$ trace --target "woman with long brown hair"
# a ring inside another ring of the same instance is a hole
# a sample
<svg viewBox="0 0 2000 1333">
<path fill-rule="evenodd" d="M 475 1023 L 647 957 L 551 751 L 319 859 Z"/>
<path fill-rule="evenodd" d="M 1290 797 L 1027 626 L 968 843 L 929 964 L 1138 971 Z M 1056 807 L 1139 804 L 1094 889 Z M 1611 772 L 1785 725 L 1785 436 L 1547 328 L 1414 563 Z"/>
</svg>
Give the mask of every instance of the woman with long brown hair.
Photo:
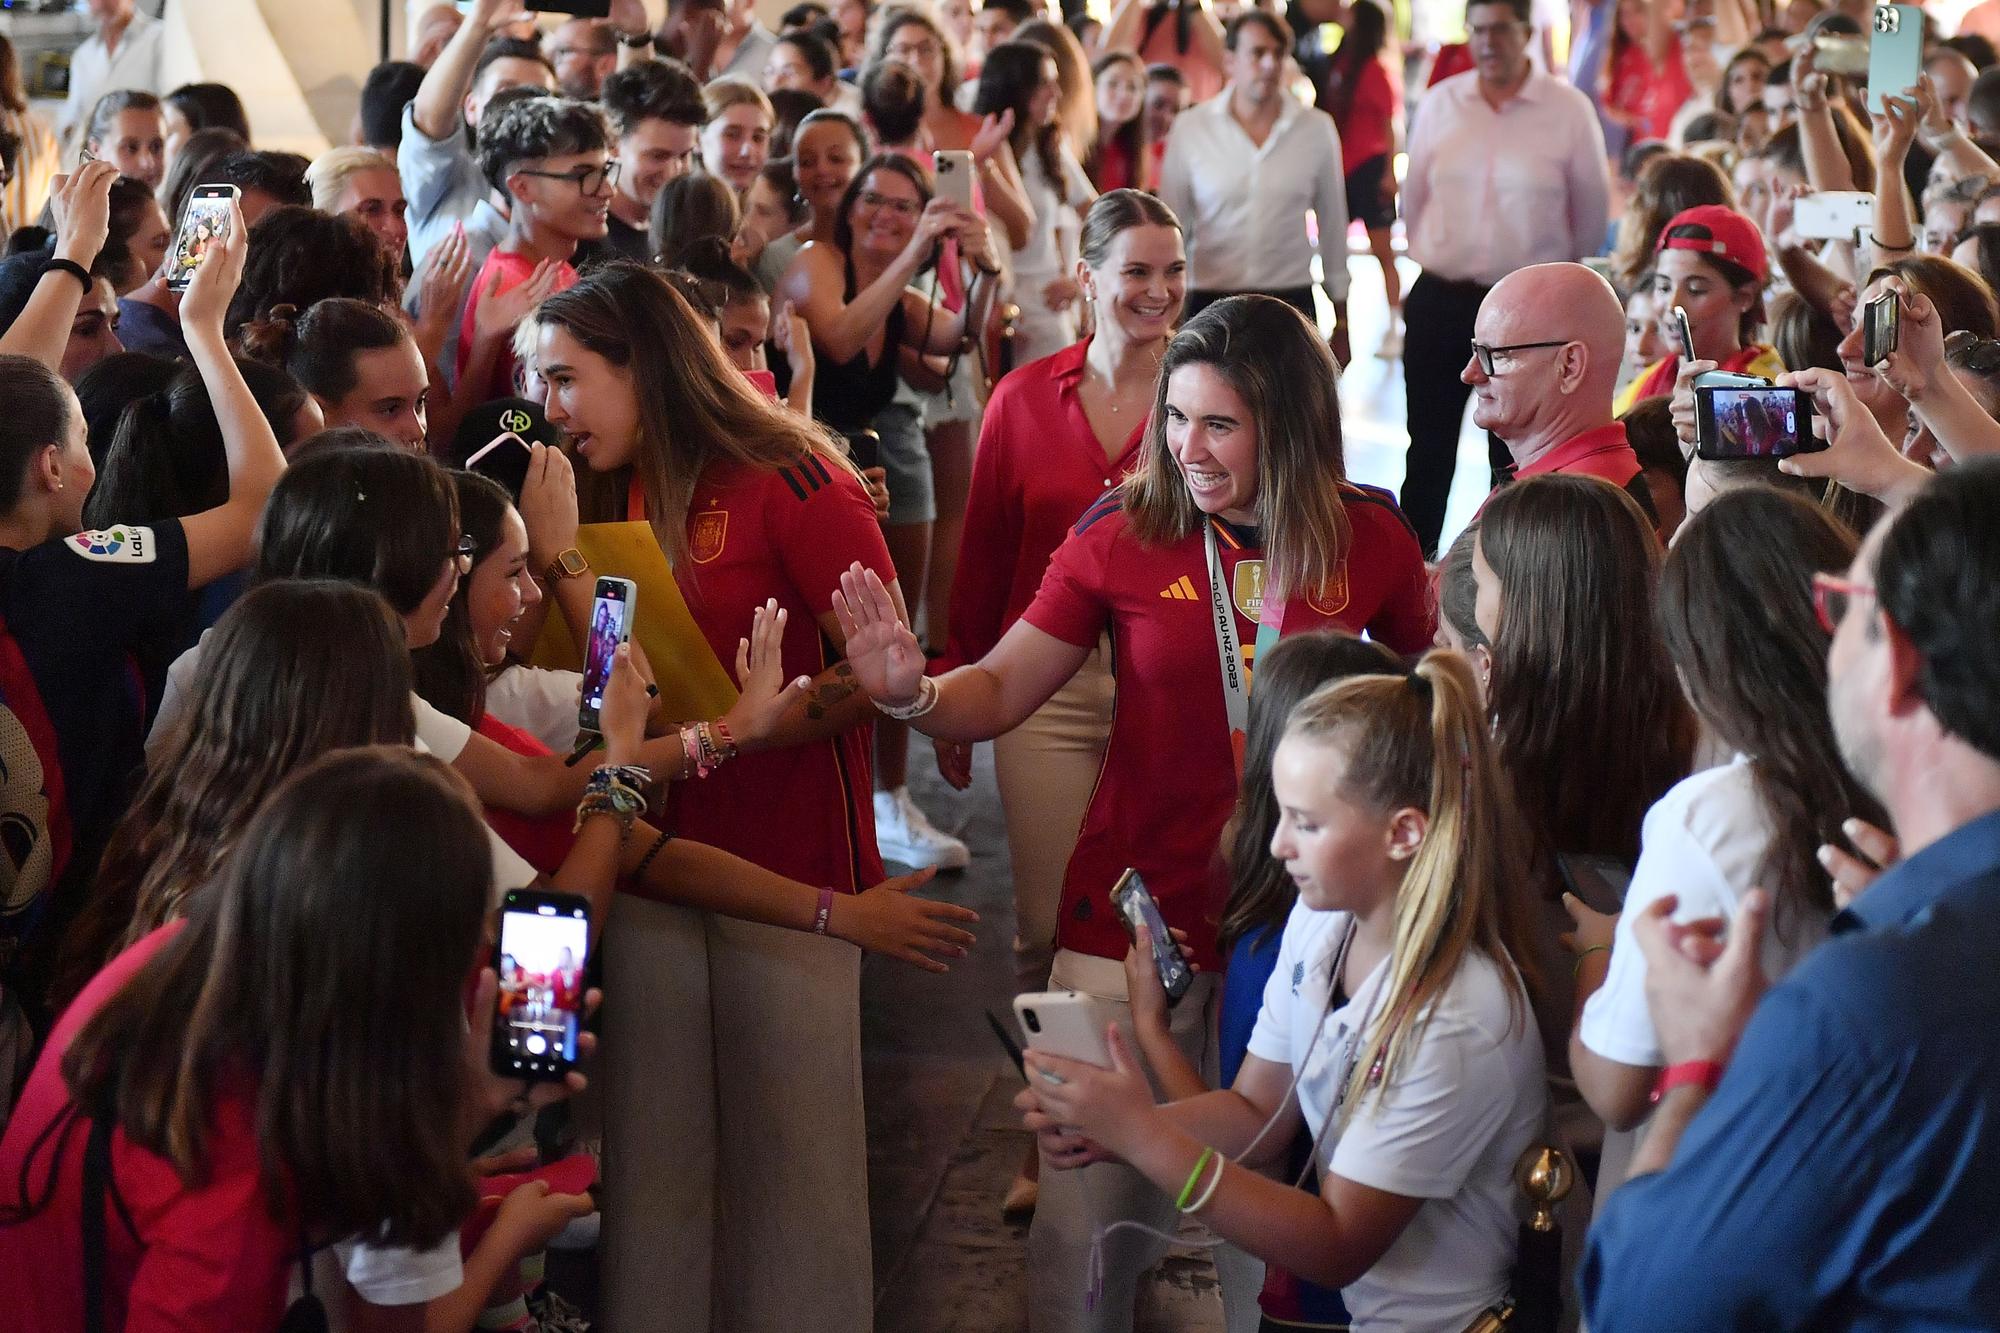
<svg viewBox="0 0 2000 1333">
<path fill-rule="evenodd" d="M 583 522 L 645 520 L 672 568 L 672 587 L 641 581 L 638 598 L 680 596 L 718 661 L 732 655 L 758 608 L 774 597 L 789 616 L 781 650 L 785 679 L 814 678 L 766 743 L 669 792 L 668 813 L 676 830 L 807 884 L 827 886 L 821 901 L 867 888 L 884 878 L 868 812 L 872 709 L 855 684 L 831 604 L 840 569 L 861 560 L 894 588 L 894 576 L 873 504 L 829 434 L 761 395 L 728 361 L 690 306 L 659 273 L 613 262 L 535 309 L 536 364 L 549 389 L 546 411 L 580 461 L 578 496 Z M 662 1096 L 715 1146 L 707 1161 L 671 1160 L 633 1145 L 624 1155 L 635 1199 L 666 1189 L 688 1204 L 668 1218 L 657 1207 L 607 1232 L 606 1277 L 610 1323 L 632 1327 L 683 1321 L 661 1318 L 658 1273 L 694 1252 L 715 1254 L 725 1323 L 866 1330 L 872 1318 L 863 1121 L 860 1107 L 858 957 L 852 949 L 810 935 L 713 917 L 684 925 L 640 916 L 612 940 L 606 961 L 632 984 L 707 997 L 716 1028 L 655 1012 L 656 1041 L 673 1043 L 677 1059 L 660 1061 Z M 551 586 L 572 624 L 588 623 L 589 578 L 557 577 Z M 675 1306 L 708 1317 L 708 1284 L 699 1279 L 676 1284 Z M 546 569 L 562 551 L 535 549 L 529 566 Z M 733 1205 L 717 1222 L 707 1182 Z"/>
<path fill-rule="evenodd" d="M 1774 983 L 1824 937 L 1835 906 L 1819 848 L 1842 845 L 1842 823 L 1854 817 L 1882 826 L 1884 811 L 1843 762 L 1827 710 L 1827 636 L 1815 613 L 1814 579 L 1848 569 L 1857 545 L 1854 534 L 1806 498 L 1769 487 L 1749 486 L 1725 492 L 1686 522 L 1664 562 L 1658 614 L 1665 644 L 1698 716 L 1735 757 L 1687 778 L 1664 795 L 1645 816 L 1643 845 L 1614 941 L 1591 939 L 1577 965 L 1581 1010 L 1570 1042 L 1571 1066 L 1591 1106 L 1613 1129 L 1631 1128 L 1647 1113 L 1649 1092 L 1664 1061 L 1645 997 L 1647 966 L 1627 924 L 1661 896 L 1678 896 L 1680 920 L 1730 915 L 1746 892 L 1759 886 L 1772 895 L 1774 928 L 1761 946 L 1764 971 Z"/>
<path fill-rule="evenodd" d="M 1183 327 L 1167 346 L 1135 472 L 1086 511 L 1053 557 L 1032 603 L 979 660 L 933 679 L 880 578 L 857 567 L 843 577 L 840 612 L 857 681 L 884 711 L 935 737 L 962 743 L 990 739 L 1021 725 L 1082 669 L 1107 630 L 1118 665 L 1109 742 L 1064 879 L 1050 983 L 1124 1004 L 1126 940 L 1107 894 L 1125 868 L 1142 873 L 1169 925 L 1187 932 L 1193 958 L 1206 972 L 1174 1012 L 1174 1037 L 1198 1064 L 1213 1047 L 1207 1020 L 1218 961 L 1214 922 L 1227 892 L 1216 851 L 1235 800 L 1240 737 L 1247 725 L 1251 644 L 1327 625 L 1363 630 L 1402 653 L 1422 651 L 1433 631 L 1416 538 L 1387 496 L 1345 480 L 1334 365 L 1324 339 L 1292 308 L 1267 296 L 1243 296 L 1221 301 Z M 1152 1188 L 1128 1171 L 1086 1195 L 1078 1181 L 1043 1182 L 1031 1242 L 1038 1308 L 1067 1308 L 1082 1273 L 1094 1223 L 1136 1215 Z M 1165 774 L 1175 779 L 1174 800 L 1160 799 Z"/>
<path fill-rule="evenodd" d="M 467 786 L 438 761 L 396 746 L 329 754 L 283 781 L 253 817 L 186 919 L 151 932 L 97 975 L 59 1023 L 0 1144 L 0 1174 L 15 1224 L 0 1227 L 11 1311 L 32 1328 L 155 1326 L 275 1328 L 283 1315 L 288 1277 L 313 1248 L 348 1238 L 424 1250 L 446 1241 L 477 1200 L 466 1162 L 475 1134 L 521 1090 L 484 1073 L 496 980 L 480 967 L 492 884 L 477 804 Z"/>
</svg>

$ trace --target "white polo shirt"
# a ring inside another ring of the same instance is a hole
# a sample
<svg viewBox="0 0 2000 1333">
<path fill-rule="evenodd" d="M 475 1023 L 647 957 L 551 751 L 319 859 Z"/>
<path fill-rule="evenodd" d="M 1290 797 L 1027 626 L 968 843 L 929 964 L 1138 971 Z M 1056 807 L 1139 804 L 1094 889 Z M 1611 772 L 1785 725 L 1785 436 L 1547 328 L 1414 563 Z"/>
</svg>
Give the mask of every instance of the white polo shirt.
<svg viewBox="0 0 2000 1333">
<path fill-rule="evenodd" d="M 1772 835 L 1770 815 L 1756 792 L 1748 759 L 1739 753 L 1727 764 L 1691 775 L 1674 786 L 1649 810 L 1642 827 L 1642 849 L 1617 926 L 1606 981 L 1586 1003 L 1578 1029 L 1583 1044 L 1596 1055 L 1633 1067 L 1656 1067 L 1665 1063 L 1645 995 L 1646 961 L 1632 933 L 1632 924 L 1648 905 L 1669 894 L 1678 896 L 1676 919 L 1684 922 L 1709 917 L 1730 918 L 1745 892 L 1757 884 Z M 1789 915 L 1773 924 L 1762 945 L 1762 963 L 1767 977 L 1774 983 L 1827 935 L 1830 917 Z"/>
<path fill-rule="evenodd" d="M 1506 1295 L 1517 1246 L 1520 1200 L 1512 1172 L 1522 1153 L 1544 1136 L 1548 1105 L 1541 1041 L 1526 1002 L 1511 1002 L 1503 971 L 1513 965 L 1472 953 L 1432 1007 L 1392 1084 L 1366 1093 L 1344 1128 L 1326 1128 L 1318 1159 L 1320 1169 L 1363 1185 L 1424 1200 L 1400 1236 L 1365 1275 L 1342 1291 L 1355 1326 L 1371 1330 L 1456 1330 Z M 1304 1069 L 1297 1095 L 1309 1132 L 1319 1136 L 1335 1106 L 1341 1077 L 1390 971 L 1387 958 L 1370 973 L 1347 1004 L 1328 1013 L 1333 963 L 1351 917 L 1345 912 L 1314 912 L 1301 902 L 1291 911 L 1248 1050 L 1259 1058 Z"/>
<path fill-rule="evenodd" d="M 1188 289 L 1209 292 L 1286 289 L 1310 285 L 1314 244 L 1307 226 L 1307 213 L 1315 213 L 1325 289 L 1330 299 L 1345 302 L 1348 293 L 1346 192 L 1338 133 L 1331 118 L 1283 93 L 1280 116 L 1262 144 L 1256 144 L 1231 112 L 1233 88 L 1225 88 L 1221 94 L 1182 113 L 1174 122 L 1163 161 L 1159 195 L 1175 212 L 1185 229 L 1189 253 Z"/>
</svg>

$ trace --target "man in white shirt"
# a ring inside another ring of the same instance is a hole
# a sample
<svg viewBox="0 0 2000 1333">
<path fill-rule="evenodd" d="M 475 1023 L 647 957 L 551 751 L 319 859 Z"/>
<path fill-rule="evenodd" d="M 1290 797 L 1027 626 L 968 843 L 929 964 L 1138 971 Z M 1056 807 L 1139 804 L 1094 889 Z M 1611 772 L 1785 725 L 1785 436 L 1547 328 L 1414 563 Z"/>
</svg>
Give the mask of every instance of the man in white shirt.
<svg viewBox="0 0 2000 1333">
<path fill-rule="evenodd" d="M 161 23 L 136 11 L 134 0 L 89 0 L 88 7 L 99 29 L 81 45 L 71 58 L 69 90 L 57 130 L 66 143 L 76 132 L 98 98 L 105 92 L 127 89 L 158 93 L 163 92 L 160 67 Z"/>
<path fill-rule="evenodd" d="M 1603 137 L 1595 110 L 1583 93 L 1531 68 L 1529 0 L 1471 0 L 1466 20 L 1475 68 L 1436 85 L 1417 109 L 1402 197 L 1410 254 L 1425 270 L 1406 296 L 1405 372 L 1411 444 L 1401 502 L 1427 553 L 1435 551 L 1440 536 L 1469 388 L 1461 379 L 1478 310 L 1488 290 L 1508 273 L 1531 264 L 1579 260 L 1600 250 L 1608 221 L 1609 186 Z M 1496 472 L 1508 459 L 1503 447 L 1491 443 Z"/>
<path fill-rule="evenodd" d="M 1253 7 L 1232 20 L 1225 35 L 1230 82 L 1219 95 L 1181 114 L 1174 122 L 1162 168 L 1160 196 L 1176 213 L 1186 231 L 1191 258 L 1187 310 L 1190 317 L 1218 299 L 1254 291 L 1287 301 L 1316 323 L 1308 213 L 1316 215 L 1322 287 L 1336 311 L 1332 348 L 1343 365 L 1348 360 L 1346 306 L 1348 291 L 1345 180 L 1335 124 L 1283 90 L 1283 77 L 1294 37 L 1283 19 Z"/>
</svg>

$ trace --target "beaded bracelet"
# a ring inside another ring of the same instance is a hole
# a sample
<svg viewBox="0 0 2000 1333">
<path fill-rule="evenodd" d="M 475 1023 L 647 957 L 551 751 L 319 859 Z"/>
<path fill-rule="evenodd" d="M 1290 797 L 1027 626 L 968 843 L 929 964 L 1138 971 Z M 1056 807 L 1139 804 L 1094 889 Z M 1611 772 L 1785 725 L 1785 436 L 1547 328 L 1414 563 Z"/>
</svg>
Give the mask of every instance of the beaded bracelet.
<svg viewBox="0 0 2000 1333">
<path fill-rule="evenodd" d="M 927 713 L 937 706 L 940 690 L 934 678 L 926 676 L 919 679 L 917 698 L 908 705 L 892 706 L 878 700 L 874 703 L 878 710 L 890 718 L 901 721 L 910 721 Z"/>
<path fill-rule="evenodd" d="M 635 801 L 625 792 L 593 792 L 586 794 L 579 804 L 572 832 L 580 831 L 584 820 L 595 814 L 607 814 L 619 819 L 623 831 L 627 832 L 644 808 L 644 801 Z"/>
<path fill-rule="evenodd" d="M 629 878 L 636 881 L 641 879 L 652 862 L 675 835 L 671 830 L 663 830 L 638 863 Z"/>
</svg>

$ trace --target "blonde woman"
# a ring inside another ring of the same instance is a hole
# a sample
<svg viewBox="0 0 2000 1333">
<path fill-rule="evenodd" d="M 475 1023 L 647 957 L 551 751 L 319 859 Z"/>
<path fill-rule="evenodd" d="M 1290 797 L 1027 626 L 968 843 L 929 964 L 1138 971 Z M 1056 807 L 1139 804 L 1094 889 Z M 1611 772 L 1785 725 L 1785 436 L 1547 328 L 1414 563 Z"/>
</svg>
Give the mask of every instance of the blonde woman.
<svg viewBox="0 0 2000 1333">
<path fill-rule="evenodd" d="M 1029 1088 L 1017 1099 L 1055 1166 L 1121 1159 L 1223 1238 L 1314 1283 L 1340 1287 L 1356 1328 L 1462 1329 L 1507 1296 L 1516 1247 L 1514 1164 L 1541 1132 L 1547 1109 L 1542 1052 L 1527 986 L 1515 962 L 1530 910 L 1508 853 L 1504 800 L 1476 684 L 1464 658 L 1439 651 L 1405 674 L 1353 677 L 1322 688 L 1297 707 L 1271 764 L 1280 817 L 1270 848 L 1299 888 L 1245 1060 L 1233 1087 L 1159 1106 L 1123 1032 L 1109 1030 L 1112 1069 L 1029 1053 Z M 1304 1190 L 1254 1169 L 1280 1167 L 1298 1137 L 1311 1141 L 1315 1187 Z M 1107 1236 L 1111 1254 L 1133 1242 Z"/>
</svg>

